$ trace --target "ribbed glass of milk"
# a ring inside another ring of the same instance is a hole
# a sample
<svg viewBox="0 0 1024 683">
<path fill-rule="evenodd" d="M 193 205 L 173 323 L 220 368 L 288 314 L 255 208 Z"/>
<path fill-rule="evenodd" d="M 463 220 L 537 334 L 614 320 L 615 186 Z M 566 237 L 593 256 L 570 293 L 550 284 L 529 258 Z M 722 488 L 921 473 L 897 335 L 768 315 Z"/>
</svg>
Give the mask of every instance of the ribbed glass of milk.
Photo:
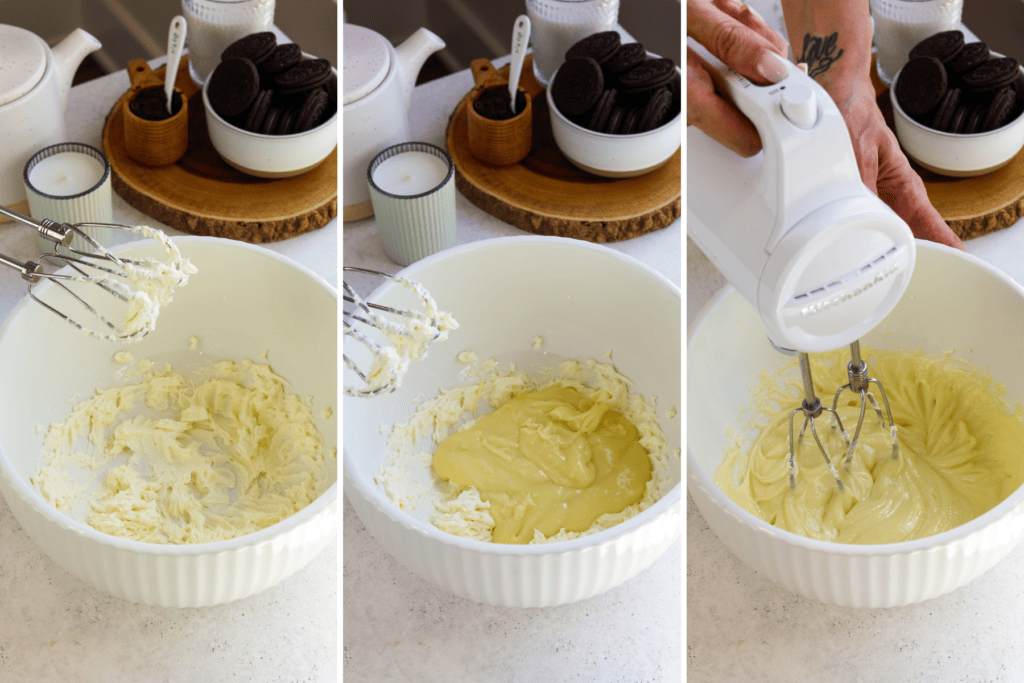
<svg viewBox="0 0 1024 683">
<path fill-rule="evenodd" d="M 581 39 L 594 33 L 616 29 L 620 0 L 526 0 L 526 8 L 531 24 L 531 42 L 533 49 L 533 70 L 538 81 L 546 86 L 561 63 L 568 48 Z"/>
<path fill-rule="evenodd" d="M 220 61 L 220 56 L 224 49 L 236 40 L 249 34 L 271 30 L 274 18 L 275 0 L 182 0 L 182 10 L 187 23 L 186 42 L 189 53 L 189 72 L 194 82 L 201 87 Z"/>
<path fill-rule="evenodd" d="M 964 0 L 870 0 L 870 8 L 874 23 L 874 38 L 876 49 L 876 66 L 879 77 L 887 85 L 891 83 L 896 74 L 909 59 L 909 51 L 920 41 L 936 33 L 959 28 Z"/>
</svg>

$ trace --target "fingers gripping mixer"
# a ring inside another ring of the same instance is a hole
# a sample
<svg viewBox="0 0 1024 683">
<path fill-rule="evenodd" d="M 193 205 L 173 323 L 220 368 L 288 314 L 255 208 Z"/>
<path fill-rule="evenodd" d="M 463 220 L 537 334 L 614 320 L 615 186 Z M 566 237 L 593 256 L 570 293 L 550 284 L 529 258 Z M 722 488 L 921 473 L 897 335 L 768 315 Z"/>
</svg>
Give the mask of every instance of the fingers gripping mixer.
<svg viewBox="0 0 1024 683">
<path fill-rule="evenodd" d="M 857 441 L 849 439 L 835 409 L 843 388 L 861 396 L 861 422 L 868 402 L 881 418 L 881 409 L 870 390 L 872 382 L 882 396 L 896 457 L 895 430 L 883 388 L 869 376 L 857 341 L 886 317 L 908 287 L 915 259 L 915 244 L 909 227 L 862 182 L 849 133 L 839 110 L 822 87 L 785 59 L 788 75 L 779 83 L 760 87 L 732 71 L 691 41 L 711 66 L 718 91 L 730 98 L 757 128 L 764 150 L 751 158 L 741 158 L 693 127 L 688 127 L 687 233 L 729 281 L 757 309 L 771 342 L 783 353 L 799 354 L 805 395 L 802 404 L 791 414 L 790 479 L 795 486 L 796 464 L 794 455 L 808 426 L 840 489 L 843 481 L 812 423 L 825 411 L 846 445 L 847 465 Z M 815 394 L 808 354 L 833 350 L 851 344 L 850 383 L 837 391 L 832 409 L 823 406 Z M 792 422 L 799 412 L 805 417 L 799 440 L 794 440 Z"/>
</svg>

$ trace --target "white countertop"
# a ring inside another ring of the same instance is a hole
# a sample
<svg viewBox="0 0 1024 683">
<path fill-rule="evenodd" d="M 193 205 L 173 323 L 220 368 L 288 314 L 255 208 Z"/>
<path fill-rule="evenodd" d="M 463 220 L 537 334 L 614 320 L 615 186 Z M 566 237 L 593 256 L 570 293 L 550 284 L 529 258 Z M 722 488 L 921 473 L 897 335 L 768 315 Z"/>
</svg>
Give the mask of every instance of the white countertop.
<svg viewBox="0 0 1024 683">
<path fill-rule="evenodd" d="M 366 530 L 348 501 L 344 504 L 343 670 L 346 680 L 367 683 L 454 681 L 560 681 L 673 683 L 681 678 L 681 542 L 676 542 L 653 565 L 619 587 L 584 602 L 546 609 L 507 609 L 483 605 L 448 594 L 410 572 L 391 557 Z M 447 122 L 458 101 L 474 86 L 470 72 L 464 71 L 415 88 L 412 103 L 412 138 L 444 147 Z M 681 220 L 668 227 L 628 241 L 606 244 L 647 264 L 678 285 L 681 281 Z M 401 269 L 384 255 L 373 218 L 344 225 L 344 263 L 393 273 Z M 486 213 L 458 193 L 456 203 L 458 243 L 526 233 Z M 345 278 L 360 294 L 368 295 L 375 286 L 371 279 Z"/>
<path fill-rule="evenodd" d="M 286 681 L 334 681 L 338 679 L 338 544 L 333 542 L 303 569 L 271 589 L 244 600 L 204 609 L 161 609 L 138 604 L 110 596 L 63 570 L 38 549 L 13 517 L 7 504 L 0 498 L 0 681 L 43 683 L 53 681 L 180 682 L 206 681 L 250 683 Z M 106 114 L 130 84 L 126 71 L 121 71 L 71 89 L 68 117 L 69 139 L 102 148 L 101 133 Z M 337 282 L 337 219 L 319 230 L 265 246 L 300 262 L 335 286 Z M 24 262 L 39 255 L 33 229 L 5 222 L 0 225 L 0 252 Z M 24 295 L 26 284 L 14 270 L 0 267 L 0 322 Z M 132 225 L 147 224 L 173 235 L 183 234 L 153 220 L 129 206 L 114 193 L 113 221 Z"/>
<path fill-rule="evenodd" d="M 825 605 L 793 594 L 753 571 L 732 554 L 710 529 L 691 498 L 687 496 L 687 652 L 688 680 L 695 683 L 825 681 L 832 683 L 886 681 L 948 683 L 1024 681 L 1024 544 L 1018 545 L 1005 559 L 973 582 L 950 593 L 917 605 L 888 609 L 862 610 Z M 1002 270 L 1019 283 L 1024 283 L 1024 220 L 1016 225 L 966 242 L 967 251 Z M 687 320 L 689 324 L 726 281 L 712 264 L 689 239 L 687 243 Z"/>
</svg>

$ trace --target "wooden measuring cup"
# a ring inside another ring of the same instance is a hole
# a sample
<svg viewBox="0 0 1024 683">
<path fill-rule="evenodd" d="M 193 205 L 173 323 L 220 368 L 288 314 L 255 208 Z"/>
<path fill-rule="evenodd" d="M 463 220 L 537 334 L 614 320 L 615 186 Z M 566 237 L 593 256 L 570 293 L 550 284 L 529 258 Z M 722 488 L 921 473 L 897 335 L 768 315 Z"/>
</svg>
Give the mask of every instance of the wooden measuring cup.
<svg viewBox="0 0 1024 683">
<path fill-rule="evenodd" d="M 131 103 L 142 94 L 157 90 L 161 101 L 166 102 L 163 79 L 156 75 L 145 60 L 135 59 L 128 62 L 127 68 L 132 86 L 123 106 L 125 144 L 129 156 L 139 164 L 156 167 L 172 164 L 184 155 L 188 147 L 188 96 L 177 86 L 173 91 L 181 100 L 180 110 L 167 119 L 155 121 L 140 117 L 131 108 Z"/>
<path fill-rule="evenodd" d="M 471 70 L 476 86 L 471 94 L 467 109 L 469 146 L 472 153 L 482 162 L 497 166 L 513 165 L 529 155 L 532 144 L 532 97 L 521 87 L 517 89 L 525 98 L 525 107 L 510 119 L 498 120 L 486 118 L 475 109 L 476 101 L 484 91 L 493 88 L 508 89 L 508 79 L 498 75 L 492 63 L 484 57 L 471 61 Z"/>
</svg>

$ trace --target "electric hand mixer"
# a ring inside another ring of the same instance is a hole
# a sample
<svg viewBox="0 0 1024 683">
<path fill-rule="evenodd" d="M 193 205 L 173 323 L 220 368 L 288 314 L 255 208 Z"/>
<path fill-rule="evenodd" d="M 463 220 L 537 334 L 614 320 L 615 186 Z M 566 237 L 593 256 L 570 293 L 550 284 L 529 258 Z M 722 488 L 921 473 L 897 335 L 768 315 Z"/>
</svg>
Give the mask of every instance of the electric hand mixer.
<svg viewBox="0 0 1024 683">
<path fill-rule="evenodd" d="M 789 463 L 791 487 L 796 483 L 796 453 L 808 427 L 841 491 L 844 484 L 815 428 L 814 419 L 827 411 L 846 444 L 846 465 L 851 461 L 869 403 L 890 433 L 894 458 L 898 457 L 895 426 L 883 386 L 868 375 L 866 362 L 861 358 L 859 339 L 884 319 L 907 289 L 915 259 L 915 243 L 908 225 L 862 183 L 849 133 L 839 110 L 822 87 L 787 60 L 787 78 L 771 86 L 758 86 L 731 70 L 691 40 L 690 44 L 713 68 L 716 84 L 756 126 L 764 149 L 752 158 L 741 158 L 694 127 L 688 127 L 688 234 L 724 276 L 757 309 L 772 344 L 783 353 L 798 355 L 804 391 L 803 403 L 790 414 Z M 829 351 L 849 345 L 852 357 L 847 367 L 850 382 L 837 390 L 831 409 L 824 406 L 815 394 L 808 353 Z M 836 410 L 840 395 L 846 388 L 861 396 L 860 414 L 853 439 L 849 439 Z M 794 417 L 804 415 L 799 439 L 794 439 Z M 870 390 L 871 383 L 879 390 L 885 414 Z"/>
</svg>

